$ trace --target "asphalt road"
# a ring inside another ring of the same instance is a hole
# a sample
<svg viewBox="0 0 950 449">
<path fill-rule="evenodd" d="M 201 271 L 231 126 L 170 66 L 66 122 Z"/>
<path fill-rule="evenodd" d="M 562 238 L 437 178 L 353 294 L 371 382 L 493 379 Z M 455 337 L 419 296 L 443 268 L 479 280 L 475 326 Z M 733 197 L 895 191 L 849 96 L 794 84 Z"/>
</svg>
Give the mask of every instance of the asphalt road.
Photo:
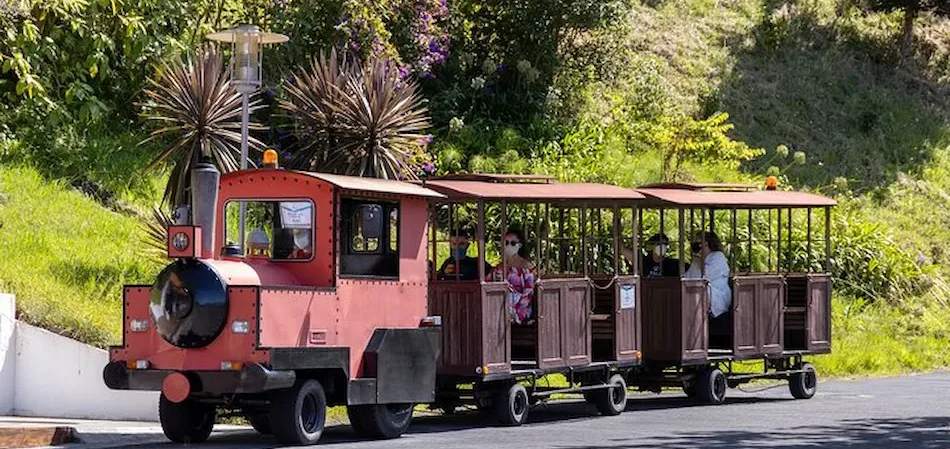
<svg viewBox="0 0 950 449">
<path fill-rule="evenodd" d="M 730 390 L 725 404 L 718 406 L 693 405 L 682 395 L 632 395 L 626 412 L 616 417 L 599 417 L 590 405 L 574 402 L 541 405 L 532 409 L 528 424 L 518 428 L 492 427 L 490 421 L 473 411 L 452 416 L 417 416 L 407 434 L 398 439 L 386 441 L 360 441 L 348 427 L 338 426 L 327 429 L 320 445 L 335 449 L 413 448 L 554 448 L 571 449 L 594 448 L 688 448 L 706 447 L 729 448 L 802 448 L 825 447 L 950 449 L 950 372 L 906 377 L 824 382 L 820 384 L 818 393 L 812 400 L 792 400 L 786 386 L 755 392 Z M 241 448 L 252 449 L 281 447 L 272 439 L 249 430 L 228 430 L 214 433 L 209 442 L 199 447 L 210 449 Z M 128 445 L 155 441 L 156 435 L 145 438 L 126 434 Z M 142 449 L 177 447 L 171 444 L 146 443 L 135 447 Z M 748 389 L 763 388 L 754 384 Z"/>
</svg>

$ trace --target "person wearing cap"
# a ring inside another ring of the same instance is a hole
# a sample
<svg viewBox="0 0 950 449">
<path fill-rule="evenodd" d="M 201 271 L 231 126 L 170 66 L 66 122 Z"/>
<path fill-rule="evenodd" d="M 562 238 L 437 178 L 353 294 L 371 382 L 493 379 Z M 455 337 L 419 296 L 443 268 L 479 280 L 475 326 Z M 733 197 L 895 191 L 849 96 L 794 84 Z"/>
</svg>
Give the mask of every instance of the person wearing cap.
<svg viewBox="0 0 950 449">
<path fill-rule="evenodd" d="M 666 257 L 669 251 L 669 238 L 664 234 L 658 233 L 652 236 L 644 243 L 644 249 L 648 252 L 642 256 L 642 264 L 641 268 L 643 276 L 648 278 L 669 277 L 676 277 L 679 273 L 679 259 L 671 258 Z M 633 251 L 625 248 L 623 248 L 623 255 L 628 261 L 632 263 L 634 255 Z"/>
<path fill-rule="evenodd" d="M 468 251 L 470 243 L 471 234 L 466 230 L 456 230 L 450 238 L 449 241 L 451 256 L 445 260 L 438 272 L 438 280 L 475 280 L 479 279 L 478 266 L 478 258 L 469 256 Z M 491 272 L 492 266 L 486 262 L 485 265 L 485 273 Z"/>
</svg>

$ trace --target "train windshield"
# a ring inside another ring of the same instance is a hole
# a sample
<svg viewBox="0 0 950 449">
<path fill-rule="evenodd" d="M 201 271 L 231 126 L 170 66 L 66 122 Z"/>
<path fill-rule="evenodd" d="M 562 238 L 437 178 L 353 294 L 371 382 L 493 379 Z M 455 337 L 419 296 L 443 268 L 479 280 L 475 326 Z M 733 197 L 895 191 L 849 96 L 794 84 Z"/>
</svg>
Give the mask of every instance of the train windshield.
<svg viewBox="0 0 950 449">
<path fill-rule="evenodd" d="M 314 225 L 314 207 L 312 202 L 308 200 L 263 201 L 255 200 L 232 200 L 225 205 L 225 246 L 240 249 L 240 253 L 246 256 L 268 258 L 273 260 L 300 261 L 307 261 L 313 258 Z M 240 248 L 240 219 L 242 204 L 245 210 L 244 248 Z"/>
</svg>

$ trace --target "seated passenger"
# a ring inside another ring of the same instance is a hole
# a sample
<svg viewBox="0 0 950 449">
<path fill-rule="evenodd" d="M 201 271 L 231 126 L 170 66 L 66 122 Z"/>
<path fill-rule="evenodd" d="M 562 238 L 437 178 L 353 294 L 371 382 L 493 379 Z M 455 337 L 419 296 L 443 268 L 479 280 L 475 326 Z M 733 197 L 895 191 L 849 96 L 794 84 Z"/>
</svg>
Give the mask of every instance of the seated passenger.
<svg viewBox="0 0 950 449">
<path fill-rule="evenodd" d="M 530 262 L 527 255 L 527 246 L 523 234 L 520 230 L 512 228 L 508 230 L 504 237 L 504 245 L 503 252 L 507 273 L 503 272 L 502 264 L 495 267 L 488 276 L 489 281 L 501 281 L 505 280 L 509 283 L 508 306 L 509 313 L 516 324 L 533 324 L 533 298 L 535 279 Z"/>
<path fill-rule="evenodd" d="M 477 280 L 479 275 L 478 270 L 478 258 L 469 256 L 468 251 L 470 244 L 470 233 L 466 230 L 456 230 L 449 240 L 451 255 L 442 265 L 438 272 L 438 280 Z M 491 265 L 485 263 L 485 273 L 489 273 L 492 269 Z"/>
<path fill-rule="evenodd" d="M 641 275 L 648 278 L 669 277 L 674 277 L 679 275 L 679 259 L 665 257 L 669 250 L 669 239 L 665 234 L 657 233 L 652 236 L 645 242 L 644 248 L 648 253 L 642 255 Z M 624 257 L 632 264 L 634 256 L 633 251 L 626 248 L 622 248 Z"/>
<path fill-rule="evenodd" d="M 729 285 L 730 271 L 727 259 L 722 250 L 721 241 L 715 233 L 698 231 L 692 240 L 691 249 L 694 257 L 692 265 L 683 277 L 690 279 L 698 279 L 704 277 L 708 280 L 709 284 L 711 315 L 717 317 L 730 310 L 731 302 L 731 290 Z"/>
</svg>

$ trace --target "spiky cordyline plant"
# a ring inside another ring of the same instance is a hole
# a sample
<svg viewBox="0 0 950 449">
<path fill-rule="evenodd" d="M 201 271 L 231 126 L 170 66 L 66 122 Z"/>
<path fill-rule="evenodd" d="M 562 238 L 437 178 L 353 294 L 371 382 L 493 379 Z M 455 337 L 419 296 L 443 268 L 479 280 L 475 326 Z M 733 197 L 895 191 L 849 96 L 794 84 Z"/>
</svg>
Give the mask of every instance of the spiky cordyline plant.
<svg viewBox="0 0 950 449">
<path fill-rule="evenodd" d="M 168 229 L 173 223 L 172 219 L 161 206 L 155 205 L 152 211 L 152 220 L 144 222 L 143 225 L 146 234 L 143 238 L 148 251 L 157 258 L 163 259 L 167 256 Z"/>
<path fill-rule="evenodd" d="M 309 142 L 299 150 L 295 161 L 301 164 L 297 167 L 361 176 L 387 178 L 415 178 L 418 167 L 414 166 L 427 137 L 423 132 L 430 126 L 427 110 L 423 105 L 424 101 L 414 82 L 401 80 L 395 67 L 387 60 L 375 59 L 360 68 L 347 58 L 338 58 L 333 51 L 328 59 L 322 55 L 313 61 L 309 72 L 294 75 L 286 90 L 288 97 L 282 104 L 282 108 L 291 114 L 300 128 L 302 137 Z"/>
<path fill-rule="evenodd" d="M 190 168 L 204 158 L 208 158 L 224 173 L 240 168 L 240 156 L 242 103 L 240 94 L 235 90 L 221 55 L 211 45 L 198 48 L 195 55 L 162 66 L 160 79 L 149 79 L 150 88 L 144 92 L 150 100 L 145 106 L 144 119 L 157 123 L 157 127 L 143 143 L 157 139 L 167 139 L 168 145 L 150 163 L 146 169 L 151 169 L 169 161 L 173 166 L 165 191 L 163 201 L 172 207 L 189 203 L 186 193 L 190 182 Z M 255 138 L 249 137 L 249 147 L 259 149 L 264 145 Z M 253 97 L 249 107 L 251 112 L 261 108 L 260 101 Z M 262 129 L 259 125 L 251 122 L 250 129 Z"/>
</svg>

